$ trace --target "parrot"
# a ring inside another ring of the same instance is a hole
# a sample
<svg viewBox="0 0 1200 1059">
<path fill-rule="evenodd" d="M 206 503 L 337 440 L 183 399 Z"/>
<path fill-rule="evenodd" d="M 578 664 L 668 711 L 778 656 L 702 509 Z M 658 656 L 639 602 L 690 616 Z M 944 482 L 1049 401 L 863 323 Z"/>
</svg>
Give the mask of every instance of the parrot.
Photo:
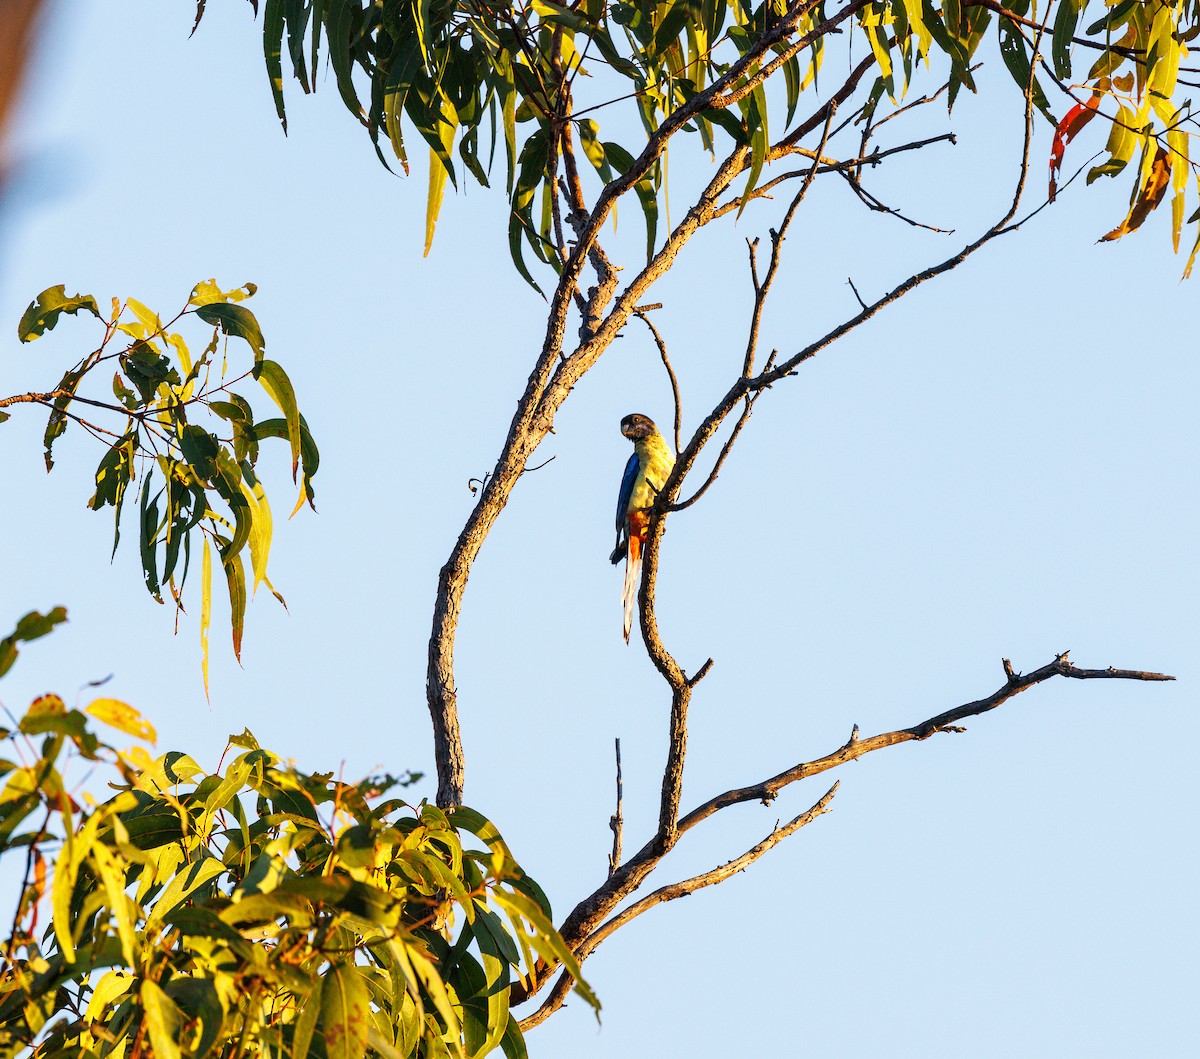
<svg viewBox="0 0 1200 1059">
<path fill-rule="evenodd" d="M 633 413 L 622 418 L 620 428 L 622 435 L 634 442 L 634 452 L 627 462 L 620 486 L 616 515 L 616 546 L 610 556 L 611 563 L 616 566 L 624 557 L 626 564 L 623 593 L 624 621 L 623 629 L 625 642 L 629 642 L 635 600 L 639 588 L 643 546 L 648 524 L 647 513 L 672 470 L 675 460 L 667 443 L 651 419 L 641 413 Z"/>
</svg>

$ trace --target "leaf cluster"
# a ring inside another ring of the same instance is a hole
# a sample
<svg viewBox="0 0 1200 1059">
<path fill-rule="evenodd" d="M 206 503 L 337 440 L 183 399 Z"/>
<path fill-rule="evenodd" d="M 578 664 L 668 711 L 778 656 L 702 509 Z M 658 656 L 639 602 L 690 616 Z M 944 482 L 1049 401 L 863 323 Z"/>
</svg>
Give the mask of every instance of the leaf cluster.
<svg viewBox="0 0 1200 1059">
<path fill-rule="evenodd" d="M 92 295 L 67 295 L 63 284 L 44 290 L 29 306 L 17 327 L 21 342 L 32 342 L 55 327 L 64 313 L 95 316 L 103 333 L 96 347 L 67 369 L 53 391 L 0 400 L 0 406 L 26 402 L 50 407 L 44 438 L 46 468 L 53 468 L 53 445 L 74 422 L 106 445 L 95 474 L 95 491 L 87 505 L 95 511 L 111 506 L 114 517 L 113 554 L 119 545 L 123 510 L 130 486 L 136 482 L 138 542 L 145 588 L 161 604 L 166 590 L 180 611 L 196 536 L 202 538 L 202 637 L 206 683 L 211 602 L 211 550 L 217 551 L 230 596 L 234 653 L 240 658 L 246 600 L 263 583 L 278 597 L 266 572 L 273 530 L 271 507 L 256 468 L 263 439 L 284 438 L 290 446 L 293 479 L 302 486 L 293 513 L 306 501 L 312 506 L 319 454 L 285 369 L 265 356 L 266 344 L 256 317 L 244 303 L 257 290 L 253 284 L 227 291 L 208 280 L 196 284 L 185 307 L 167 322 L 137 299 L 113 300 L 106 318 Z M 244 387 L 257 384 L 282 414 L 257 420 Z M 193 353 L 179 325 L 202 324 L 207 334 L 202 351 Z M 103 388 L 109 367 L 113 372 L 108 394 Z M 242 558 L 248 549 L 252 581 Z"/>
<path fill-rule="evenodd" d="M 1175 102 L 1179 88 L 1189 83 L 1179 77 L 1189 53 L 1188 44 L 1200 34 L 1200 5 L 1191 0 L 1115 0 L 1104 5 L 1104 14 L 1082 30 L 1084 38 L 1105 42 L 1098 57 L 1090 64 L 1079 91 L 1082 96 L 1057 125 L 1051 155 L 1050 195 L 1053 199 L 1065 147 L 1096 115 L 1102 115 L 1110 125 L 1104 161 L 1088 170 L 1087 182 L 1120 175 L 1138 154 L 1128 211 L 1124 219 L 1100 239 L 1109 242 L 1137 229 L 1170 192 L 1172 244 L 1178 252 L 1186 210 L 1187 192 L 1190 176 L 1200 199 L 1200 169 L 1191 158 L 1189 147 L 1197 125 L 1191 99 Z M 1079 55 L 1072 46 L 1088 17 L 1086 0 L 1067 0 L 1058 6 L 1053 24 L 1052 48 L 1053 77 L 1070 82 Z M 1198 224 L 1197 240 L 1189 256 L 1183 276 L 1190 275 L 1200 248 L 1200 205 L 1186 221 Z"/>
<path fill-rule="evenodd" d="M 1200 3 L 1190 0 L 1059 0 L 1039 10 L 1027 0 L 848 0 L 840 6 L 821 0 L 618 0 L 570 0 L 264 0 L 263 35 L 267 72 L 279 115 L 286 129 L 285 70 L 308 92 L 316 87 L 319 61 L 326 56 L 345 105 L 367 131 L 382 161 L 385 148 L 408 171 L 409 130 L 415 129 L 431 153 L 425 236 L 427 253 L 448 180 L 457 187 L 463 171 L 486 187 L 498 144 L 504 143 L 511 257 L 520 274 L 536 288 L 526 254 L 560 272 L 569 252 L 569 223 L 583 200 L 573 193 L 576 143 L 606 186 L 640 162 L 631 184 L 646 219 L 648 255 L 656 245 L 667 150 L 650 147 L 671 115 L 687 107 L 687 120 L 668 132 L 696 132 L 705 151 L 716 152 L 721 140 L 752 149 L 740 209 L 749 201 L 767 166 L 795 126 L 799 100 L 816 84 L 829 36 L 851 15 L 849 51 L 872 56 L 874 80 L 856 119 L 868 128 L 883 96 L 898 104 L 920 65 L 948 64 L 948 106 L 964 86 L 974 92 L 981 45 L 993 30 L 1000 57 L 1022 91 L 1057 125 L 1044 85 L 1051 83 L 1078 103 L 1084 98 L 1109 102 L 1108 160 L 1090 171 L 1089 179 L 1119 175 L 1139 152 L 1128 217 L 1106 239 L 1132 232 L 1172 190 L 1172 237 L 1178 251 L 1189 175 L 1200 177 L 1187 149 L 1195 127 L 1190 100 L 1176 101 L 1181 66 L 1200 28 Z M 639 137 L 623 122 L 619 138 L 603 138 L 597 115 L 618 102 L 633 106 L 643 131 Z M 1058 129 L 1051 166 L 1061 163 L 1063 140 L 1074 134 L 1072 113 Z M 1080 84 L 1069 83 L 1081 54 L 1091 66 Z M 770 80 L 782 81 L 783 91 L 767 91 Z M 1188 219 L 1200 232 L 1200 210 Z"/>
<path fill-rule="evenodd" d="M 8 751 L 0 761 L 0 857 L 15 878 L 26 867 L 0 974 L 0 1053 L 53 1057 L 307 1055 L 354 1059 L 363 1056 L 474 1057 L 500 1048 L 507 1057 L 526 1054 L 520 1031 L 508 1005 L 511 985 L 527 981 L 534 961 L 579 970 L 554 928 L 546 896 L 522 870 L 491 822 L 466 807 L 449 813 L 395 796 L 420 776 L 373 776 L 356 783 L 294 769 L 260 746 L 248 731 L 230 738 L 225 766 L 209 773 L 187 754 L 172 752 L 153 758 L 145 749 L 119 750 L 94 735 L 91 719 L 151 741 L 155 732 L 132 707 L 113 699 L 97 699 L 80 711 L 49 694 L 36 700 L 12 731 L 0 730 Z M 68 773 L 82 762 L 114 771 L 114 795 L 101 802 L 78 792 Z M 32 614 L 17 629 L 32 632 L 40 617 Z M 596 1000 L 581 982 L 579 991 L 596 1007 Z"/>
</svg>

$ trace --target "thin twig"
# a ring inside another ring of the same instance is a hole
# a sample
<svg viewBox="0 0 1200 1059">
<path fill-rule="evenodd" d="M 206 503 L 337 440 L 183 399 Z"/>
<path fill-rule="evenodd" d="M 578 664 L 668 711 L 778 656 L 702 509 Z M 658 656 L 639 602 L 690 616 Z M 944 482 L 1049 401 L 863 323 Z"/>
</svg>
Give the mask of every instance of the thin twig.
<svg viewBox="0 0 1200 1059">
<path fill-rule="evenodd" d="M 756 255 L 757 239 L 749 244 L 751 275 L 755 296 L 742 371 L 742 378 L 749 378 L 753 369 L 764 307 L 779 268 L 784 240 L 798 209 L 811 187 L 817 171 L 819 161 L 827 144 L 833 119 L 837 109 L 837 101 L 830 101 L 827 107 L 822 134 L 813 163 L 800 188 L 787 209 L 778 231 L 771 230 L 771 255 L 767 271 L 760 284 L 758 276 Z"/>
<path fill-rule="evenodd" d="M 671 512 L 681 511 L 694 505 L 708 490 L 716 480 L 741 431 L 752 414 L 753 406 L 761 393 L 746 396 L 742 412 L 735 424 L 734 429 L 724 443 L 716 461 L 705 481 L 689 499 L 671 505 L 667 510 Z"/>
<path fill-rule="evenodd" d="M 655 306 L 646 306 L 635 309 L 634 314 L 644 322 L 651 332 L 670 382 L 674 404 L 674 434 L 675 452 L 677 455 L 681 448 L 681 402 L 680 391 L 676 375 L 671 364 L 663 338 L 646 313 L 650 308 L 660 308 L 662 304 Z"/>
<path fill-rule="evenodd" d="M 623 822 L 623 786 L 620 737 L 615 739 L 616 783 L 616 811 L 610 819 L 610 827 L 613 832 L 613 848 L 608 860 L 609 867 L 608 874 L 609 879 L 620 866 L 622 854 Z"/>
</svg>

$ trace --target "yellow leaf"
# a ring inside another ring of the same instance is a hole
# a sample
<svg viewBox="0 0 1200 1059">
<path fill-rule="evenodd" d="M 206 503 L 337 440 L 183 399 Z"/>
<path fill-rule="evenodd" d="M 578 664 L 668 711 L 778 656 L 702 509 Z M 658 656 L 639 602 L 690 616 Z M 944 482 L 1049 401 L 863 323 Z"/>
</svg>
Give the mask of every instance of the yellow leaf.
<svg viewBox="0 0 1200 1059">
<path fill-rule="evenodd" d="M 1142 170 L 1145 175 L 1138 194 L 1125 220 L 1116 228 L 1101 237 L 1101 241 L 1113 241 L 1137 229 L 1157 205 L 1161 202 L 1171 178 L 1171 157 L 1165 149 L 1160 147 L 1153 156 L 1148 156 L 1149 165 L 1143 164 Z"/>
<path fill-rule="evenodd" d="M 129 297 L 125 303 L 138 319 L 145 329 L 145 334 L 151 336 L 159 335 L 162 331 L 162 325 L 159 316 L 138 300 Z"/>
<path fill-rule="evenodd" d="M 424 255 L 427 257 L 431 247 L 437 220 L 443 199 L 448 174 L 442 163 L 435 153 L 431 149 L 430 154 L 429 182 L 426 217 Z"/>
<path fill-rule="evenodd" d="M 60 696 L 51 693 L 39 697 L 32 702 L 27 713 L 30 718 L 41 714 L 62 715 L 66 713 L 66 707 Z"/>
<path fill-rule="evenodd" d="M 241 491 L 250 507 L 252 517 L 249 544 L 254 581 L 252 595 L 256 592 L 258 584 L 266 580 L 267 563 L 271 541 L 273 525 L 270 508 L 261 481 L 255 479 L 252 485 L 243 478 L 239 483 Z"/>
<path fill-rule="evenodd" d="M 135 745 L 126 750 L 121 753 L 121 757 L 129 764 L 140 772 L 144 771 L 153 765 L 154 760 L 146 750 L 142 746 Z"/>
<path fill-rule="evenodd" d="M 434 231 L 443 200 L 448 171 L 436 153 L 431 149 L 426 221 L 424 256 L 428 256 L 432 243 Z M 438 123 L 438 134 L 448 157 L 458 124 L 458 116 L 454 107 L 443 93 L 441 103 L 441 119 Z"/>
<path fill-rule="evenodd" d="M 202 599 L 200 623 L 200 637 L 202 652 L 202 670 L 206 699 L 210 702 L 209 687 L 209 631 L 211 622 L 212 566 L 210 540 L 205 536 L 202 559 Z"/>
<path fill-rule="evenodd" d="M 1196 260 L 1198 253 L 1200 253 L 1200 224 L 1197 227 L 1197 237 L 1183 273 L 1183 279 L 1189 278 Z M 1200 172 L 1197 175 L 1197 191 L 1200 192 Z"/>
<path fill-rule="evenodd" d="M 85 712 L 99 720 L 121 731 L 152 743 L 156 742 L 157 736 L 152 725 L 133 707 L 119 700 L 111 698 L 98 698 L 86 707 Z"/>
</svg>

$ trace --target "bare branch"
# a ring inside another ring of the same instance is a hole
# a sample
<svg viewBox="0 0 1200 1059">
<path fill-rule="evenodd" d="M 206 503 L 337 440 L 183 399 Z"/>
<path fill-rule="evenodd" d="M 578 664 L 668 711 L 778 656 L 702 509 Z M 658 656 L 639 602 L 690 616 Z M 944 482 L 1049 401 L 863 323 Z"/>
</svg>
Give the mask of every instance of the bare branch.
<svg viewBox="0 0 1200 1059">
<path fill-rule="evenodd" d="M 610 827 L 613 832 L 613 849 L 609 859 L 609 866 L 608 877 L 611 878 L 614 873 L 620 866 L 622 853 L 623 823 L 623 787 L 620 739 L 616 737 L 615 743 L 616 777 L 616 811 L 610 819 Z"/>
<path fill-rule="evenodd" d="M 578 954 L 622 900 L 632 894 L 661 861 L 677 838 L 726 807 L 753 801 L 770 803 L 784 787 L 856 760 L 878 749 L 912 741 L 923 741 L 940 732 L 964 732 L 958 722 L 994 710 L 1023 691 L 1055 677 L 1084 680 L 1109 679 L 1157 682 L 1174 680 L 1174 676 L 1148 671 L 1120 669 L 1083 669 L 1073 666 L 1065 651 L 1048 664 L 1026 675 L 1016 674 L 1009 663 L 1005 665 L 1005 682 L 997 691 L 987 697 L 949 709 L 912 726 L 862 739 L 856 725 L 846 743 L 828 755 L 797 765 L 762 782 L 728 791 L 713 797 L 679 819 L 673 839 L 666 847 L 659 832 L 568 915 L 559 931 L 570 948 Z M 541 988 L 552 969 L 540 964 L 533 976 L 533 988 L 513 987 L 512 1004 L 525 1002 Z"/>
<path fill-rule="evenodd" d="M 839 169 L 839 173 L 845 180 L 859 200 L 871 210 L 889 215 L 903 221 L 911 226 L 921 228 L 939 234 L 953 234 L 954 229 L 944 229 L 917 221 L 900 212 L 897 208 L 887 206 L 878 197 L 864 189 L 856 172 L 852 170 L 848 171 Z"/>
<path fill-rule="evenodd" d="M 652 907 L 692 894 L 701 889 L 718 884 L 744 870 L 772 848 L 826 812 L 839 786 L 839 780 L 812 807 L 782 826 L 778 826 L 765 838 L 739 857 L 708 871 L 679 882 L 662 887 L 624 909 L 593 932 L 576 950 L 575 955 L 581 963 L 608 937 Z M 524 1032 L 541 1023 L 563 1005 L 575 979 L 564 970 L 547 998 L 535 1012 L 520 1021 L 520 1027 Z"/>
<path fill-rule="evenodd" d="M 696 673 L 696 674 L 689 678 L 688 682 L 690 686 L 694 688 L 699 682 L 705 678 L 714 665 L 713 659 L 710 656 Z"/>
<path fill-rule="evenodd" d="M 576 953 L 581 959 L 589 955 L 608 937 L 622 926 L 655 905 L 689 895 L 700 889 L 717 884 L 743 870 L 780 842 L 828 811 L 828 807 L 841 784 L 838 780 L 813 806 L 781 827 L 777 826 L 769 835 L 741 856 L 718 867 L 683 881 L 662 887 L 624 909 L 592 933 Z"/>
<path fill-rule="evenodd" d="M 1006 681 L 999 689 L 987 697 L 952 708 L 910 727 L 883 733 L 863 739 L 857 736 L 857 726 L 846 744 L 823 757 L 798 764 L 767 780 L 715 796 L 687 814 L 679 822 L 680 833 L 685 832 L 722 809 L 732 805 L 750 801 L 771 802 L 785 786 L 858 759 L 874 751 L 909 741 L 922 741 L 940 732 L 963 731 L 956 723 L 995 709 L 1023 691 L 1057 676 L 1080 680 L 1097 679 L 1114 679 L 1144 681 L 1173 681 L 1176 677 L 1154 672 L 1111 668 L 1103 669 L 1079 669 L 1068 661 L 1065 651 L 1053 661 L 1026 675 L 1015 674 L 1006 659 L 1005 668 Z"/>
<path fill-rule="evenodd" d="M 788 208 L 778 231 L 772 230 L 770 234 L 772 247 L 770 260 L 767 271 L 761 283 L 758 278 L 756 254 L 757 240 L 750 244 L 750 259 L 751 275 L 755 297 L 742 372 L 742 377 L 749 378 L 753 369 L 763 311 L 780 264 L 782 247 L 786 234 L 799 207 L 811 186 L 829 137 L 832 121 L 837 109 L 837 102 L 831 101 L 827 106 L 822 136 L 814 155 L 814 161 L 800 188 Z"/>
<path fill-rule="evenodd" d="M 674 436 L 675 452 L 677 455 L 681 448 L 681 402 L 680 391 L 676 375 L 670 362 L 665 343 L 660 333 L 646 314 L 652 306 L 639 306 L 634 311 L 634 315 L 641 319 L 649 329 L 653 337 L 665 369 L 668 375 L 672 391 L 674 404 Z M 661 308 L 661 304 L 652 307 Z"/>
</svg>

